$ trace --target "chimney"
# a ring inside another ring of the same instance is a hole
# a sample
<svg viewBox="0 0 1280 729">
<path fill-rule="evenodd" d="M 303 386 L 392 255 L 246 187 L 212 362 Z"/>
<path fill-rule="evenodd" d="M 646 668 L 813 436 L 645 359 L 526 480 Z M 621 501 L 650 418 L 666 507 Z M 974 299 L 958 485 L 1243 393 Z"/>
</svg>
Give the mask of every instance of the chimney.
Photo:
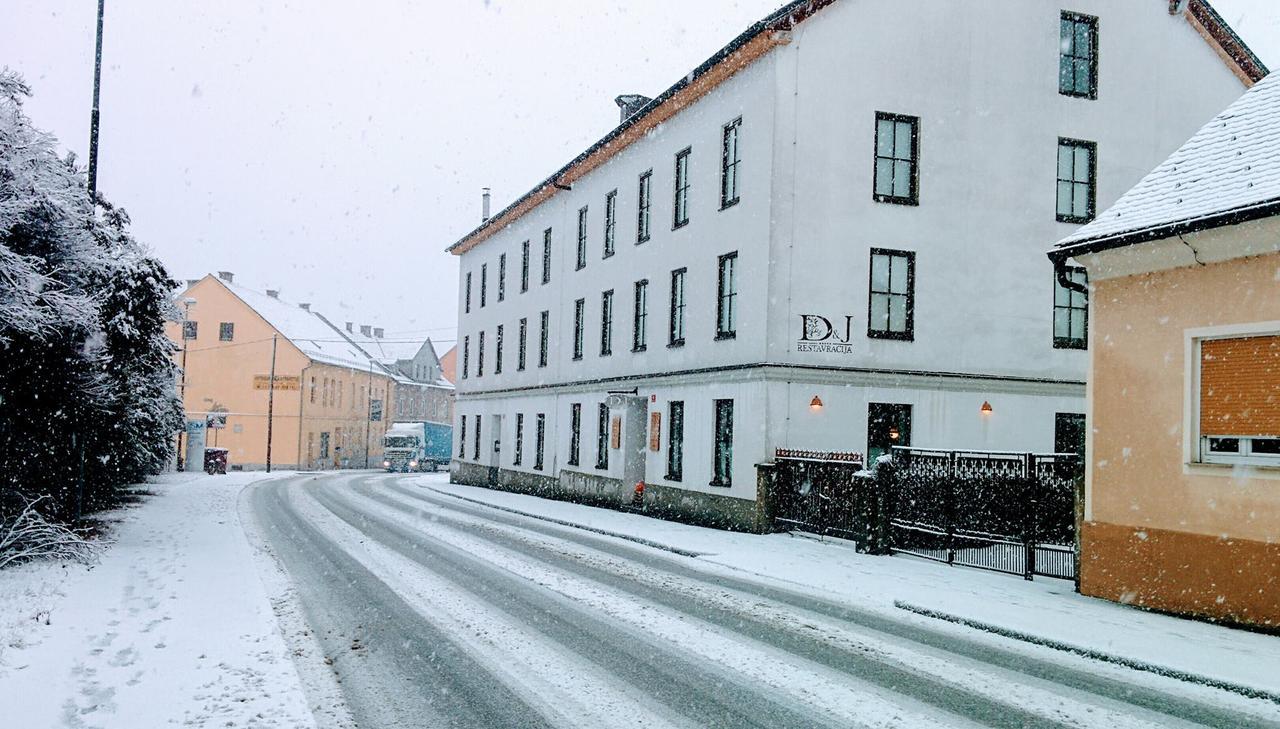
<svg viewBox="0 0 1280 729">
<path fill-rule="evenodd" d="M 487 221 L 490 217 L 490 188 L 484 187 L 482 190 L 482 222 Z"/>
<path fill-rule="evenodd" d="M 367 337 L 372 337 L 371 329 L 371 325 L 360 325 L 360 335 Z"/>
<path fill-rule="evenodd" d="M 310 303 L 299 303 L 298 305 L 302 310 L 310 312 Z"/>
<path fill-rule="evenodd" d="M 384 335 L 384 328 L 377 327 L 373 329 L 373 334 L 374 338 L 378 339 L 382 339 Z"/>
<path fill-rule="evenodd" d="M 200 279 L 187 279 L 186 282 L 188 288 L 193 286 L 198 283 L 199 283 Z"/>
<path fill-rule="evenodd" d="M 624 122 L 636 113 L 651 101 L 649 97 L 637 94 L 624 94 L 616 97 L 614 102 L 620 107 L 620 124 Z"/>
<path fill-rule="evenodd" d="M 279 299 L 279 290 L 267 289 L 265 293 L 269 297 L 275 299 Z"/>
<path fill-rule="evenodd" d="M 227 271 L 220 271 L 216 273 L 220 279 L 227 283 L 233 283 L 234 276 L 233 272 Z"/>
<path fill-rule="evenodd" d="M 353 331 L 353 322 L 348 321 L 346 322 L 345 323 L 345 328 L 348 333 L 352 333 Z"/>
</svg>

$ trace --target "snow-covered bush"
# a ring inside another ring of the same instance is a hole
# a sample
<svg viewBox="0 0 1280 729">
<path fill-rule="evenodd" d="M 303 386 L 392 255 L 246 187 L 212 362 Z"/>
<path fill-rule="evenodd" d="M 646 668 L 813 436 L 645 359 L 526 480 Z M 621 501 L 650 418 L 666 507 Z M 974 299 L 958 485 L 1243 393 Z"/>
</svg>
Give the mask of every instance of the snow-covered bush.
<svg viewBox="0 0 1280 729">
<path fill-rule="evenodd" d="M 40 559 L 56 559 L 89 564 L 97 559 L 97 546 L 79 532 L 58 523 L 47 520 L 38 510 L 38 503 L 47 497 L 26 500 L 18 509 L 10 513 L 0 513 L 0 570 L 8 566 Z"/>
</svg>

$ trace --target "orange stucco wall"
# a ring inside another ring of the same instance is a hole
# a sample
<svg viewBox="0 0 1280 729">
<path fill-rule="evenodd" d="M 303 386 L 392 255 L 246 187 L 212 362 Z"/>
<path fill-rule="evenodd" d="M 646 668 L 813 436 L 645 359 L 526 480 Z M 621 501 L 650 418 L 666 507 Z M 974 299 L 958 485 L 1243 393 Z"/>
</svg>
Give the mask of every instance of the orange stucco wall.
<svg viewBox="0 0 1280 729">
<path fill-rule="evenodd" d="M 197 323 L 197 339 L 186 341 L 186 368 L 184 403 L 188 418 L 198 419 L 214 409 L 227 412 L 227 428 L 208 431 L 205 444 L 229 448 L 229 463 L 247 468 L 261 468 L 266 461 L 268 390 L 254 388 L 254 377 L 266 378 L 270 371 L 273 327 L 213 277 L 207 277 L 189 287 L 178 299 L 180 308 L 187 297 L 197 302 L 186 309 L 188 318 Z M 278 468 L 326 468 L 341 464 L 332 449 L 342 433 L 349 466 L 363 466 L 369 372 L 315 363 L 282 336 L 277 343 L 275 371 L 278 383 L 287 378 L 296 378 L 298 389 L 275 389 L 272 422 L 272 463 Z M 394 416 L 389 407 L 394 401 L 394 381 L 383 375 L 374 374 L 371 379 L 376 398 L 380 392 L 386 409 L 383 421 L 369 425 L 371 461 L 381 454 L 381 435 Z M 308 385 L 314 376 L 320 384 L 327 378 L 345 391 L 339 407 L 337 399 L 326 405 L 319 393 L 312 404 Z M 321 432 L 331 433 L 330 458 L 322 461 L 315 450 L 309 460 L 305 449 L 308 432 L 316 443 Z M 219 341 L 219 325 L 223 322 L 234 322 L 234 339 L 229 342 Z M 172 323 L 166 328 L 170 337 L 182 348 L 180 324 Z M 175 353 L 175 361 L 181 366 L 184 352 Z M 353 382 L 358 402 L 350 401 Z M 349 460 L 358 448 L 359 462 Z"/>
<path fill-rule="evenodd" d="M 1086 593 L 1168 609 L 1253 622 L 1280 624 L 1280 606 L 1273 589 L 1280 563 L 1275 545 L 1280 544 L 1280 472 L 1252 467 L 1188 464 L 1184 456 L 1187 329 L 1280 321 L 1280 253 L 1229 261 L 1095 281 L 1091 295 L 1091 457 L 1088 495 L 1089 521 L 1083 533 L 1081 588 Z"/>
</svg>

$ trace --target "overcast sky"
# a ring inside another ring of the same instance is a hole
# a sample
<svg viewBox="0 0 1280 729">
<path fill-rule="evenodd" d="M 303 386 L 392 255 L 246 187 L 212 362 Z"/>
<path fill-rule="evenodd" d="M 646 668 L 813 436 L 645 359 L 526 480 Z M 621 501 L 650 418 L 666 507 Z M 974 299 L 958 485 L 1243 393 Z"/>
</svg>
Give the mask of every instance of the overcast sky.
<svg viewBox="0 0 1280 729">
<path fill-rule="evenodd" d="M 544 0 L 325 0 L 211 3 L 206 0 L 106 0 L 99 189 L 132 214 L 134 231 L 180 279 L 228 269 L 250 288 L 281 288 L 283 299 L 311 302 L 331 319 L 383 326 L 390 336 L 452 340 L 456 321 L 457 260 L 441 251 L 480 222 L 480 187 L 491 186 L 497 211 L 616 125 L 615 95 L 632 92 L 655 96 L 782 0 Z M 0 64 L 22 72 L 33 88 L 28 115 L 85 159 L 92 80 L 94 0 L 0 0 Z M 1280 68 L 1280 0 L 1214 0 L 1214 4 L 1272 68 Z"/>
</svg>

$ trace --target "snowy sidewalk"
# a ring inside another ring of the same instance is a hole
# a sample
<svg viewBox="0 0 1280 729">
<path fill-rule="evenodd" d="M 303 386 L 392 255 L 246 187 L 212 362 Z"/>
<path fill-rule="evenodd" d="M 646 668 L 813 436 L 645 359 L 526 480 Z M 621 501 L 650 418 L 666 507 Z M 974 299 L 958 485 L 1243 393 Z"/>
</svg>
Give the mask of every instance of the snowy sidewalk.
<svg viewBox="0 0 1280 729">
<path fill-rule="evenodd" d="M 162 726 L 309 727 L 315 725 L 284 643 L 237 512 L 238 492 L 267 474 L 240 473 L 215 477 L 198 474 L 169 474 L 147 487 L 155 493 L 140 505 L 107 514 L 113 541 L 94 568 L 40 562 L 0 572 L 0 699 L 6 727 L 158 727 Z"/>
<path fill-rule="evenodd" d="M 895 608 L 895 601 L 1106 654 L 1280 694 L 1280 638 L 1152 613 L 1076 594 L 1070 581 L 1042 578 L 1030 583 L 1018 577 L 944 565 L 906 556 L 880 557 L 858 554 L 849 544 L 778 534 L 762 536 L 706 529 L 633 514 L 475 487 L 449 484 L 444 474 L 417 479 L 423 487 L 520 512 L 648 542 L 680 552 L 697 552 L 700 560 L 788 583 L 813 592 L 936 626 L 952 625 Z"/>
</svg>

